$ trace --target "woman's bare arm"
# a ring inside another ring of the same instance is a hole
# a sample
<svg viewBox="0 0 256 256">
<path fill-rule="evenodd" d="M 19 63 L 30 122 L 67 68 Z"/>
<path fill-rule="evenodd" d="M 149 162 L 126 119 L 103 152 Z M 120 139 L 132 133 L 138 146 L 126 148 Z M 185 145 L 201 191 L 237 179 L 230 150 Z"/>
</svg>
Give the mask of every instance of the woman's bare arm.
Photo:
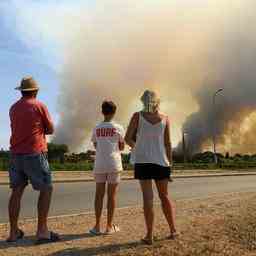
<svg viewBox="0 0 256 256">
<path fill-rule="evenodd" d="M 125 147 L 125 142 L 122 141 L 122 143 L 120 140 L 119 145 L 119 149 L 120 151 L 124 151 Z"/>
<path fill-rule="evenodd" d="M 170 133 L 170 126 L 169 119 L 167 119 L 165 131 L 164 138 L 165 147 L 167 156 L 171 166 L 172 166 L 173 162 L 172 155 L 172 147 Z"/>
<path fill-rule="evenodd" d="M 136 142 L 135 140 L 138 127 L 139 119 L 139 113 L 135 113 L 131 119 L 131 120 L 128 127 L 125 137 L 125 142 L 132 148 L 134 148 Z"/>
</svg>

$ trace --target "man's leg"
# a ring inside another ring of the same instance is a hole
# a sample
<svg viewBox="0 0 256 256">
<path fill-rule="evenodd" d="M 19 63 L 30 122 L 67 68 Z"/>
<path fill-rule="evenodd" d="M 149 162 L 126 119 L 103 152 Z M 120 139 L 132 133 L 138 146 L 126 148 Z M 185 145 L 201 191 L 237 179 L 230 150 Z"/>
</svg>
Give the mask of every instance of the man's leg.
<svg viewBox="0 0 256 256">
<path fill-rule="evenodd" d="M 114 184 L 110 184 L 109 182 L 108 187 L 108 193 L 107 210 L 107 225 L 106 232 L 110 232 L 112 229 L 113 225 L 113 221 L 114 213 L 116 206 L 116 194 L 118 186 L 118 183 Z"/>
<path fill-rule="evenodd" d="M 40 191 L 38 202 L 38 218 L 37 237 L 40 238 L 50 238 L 50 235 L 49 230 L 47 224 L 48 215 L 51 201 L 52 195 L 52 187 L 50 187 L 46 189 Z"/>
<path fill-rule="evenodd" d="M 95 211 L 96 223 L 94 229 L 98 232 L 100 232 L 100 225 L 102 213 L 103 207 L 103 203 L 105 192 L 105 183 L 96 183 L 96 187 L 95 202 L 94 207 L 95 205 Z"/>
<path fill-rule="evenodd" d="M 16 188 L 13 188 L 12 191 L 9 202 L 9 207 L 8 205 L 9 212 L 10 230 L 10 234 L 8 240 L 10 241 L 14 241 L 17 239 L 19 227 L 18 229 L 18 221 L 20 210 L 20 204 L 23 193 L 26 186 L 27 185 L 23 185 Z"/>
<path fill-rule="evenodd" d="M 47 224 L 48 215 L 50 207 L 53 187 L 52 186 L 52 178 L 47 157 L 45 153 L 39 154 L 31 154 L 25 156 L 25 165 L 24 170 L 30 181 L 32 185 L 33 189 L 40 192 L 37 206 L 38 212 L 38 216 L 37 239 L 48 239 L 57 240 L 57 234 L 55 234 L 53 239 L 53 233 L 49 231 Z"/>
</svg>

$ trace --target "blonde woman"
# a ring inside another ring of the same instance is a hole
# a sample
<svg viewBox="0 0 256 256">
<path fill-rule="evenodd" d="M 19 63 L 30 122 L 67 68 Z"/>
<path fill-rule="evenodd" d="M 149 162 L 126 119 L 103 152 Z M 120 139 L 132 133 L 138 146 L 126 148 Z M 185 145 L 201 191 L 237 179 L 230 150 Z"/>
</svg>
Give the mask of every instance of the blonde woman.
<svg viewBox="0 0 256 256">
<path fill-rule="evenodd" d="M 153 227 L 154 221 L 153 198 L 152 180 L 154 180 L 157 188 L 159 197 L 161 201 L 163 212 L 169 225 L 170 231 L 169 239 L 174 239 L 177 234 L 175 224 L 175 212 L 173 202 L 169 199 L 168 192 L 168 182 L 170 178 L 172 158 L 172 153 L 170 135 L 170 126 L 168 116 L 159 111 L 160 99 L 157 93 L 153 91 L 146 90 L 141 98 L 143 105 L 143 110 L 134 114 L 130 122 L 125 138 L 126 143 L 132 148 L 135 167 L 135 179 L 139 180 L 143 195 L 144 213 L 147 231 L 146 236 L 141 240 L 147 244 L 153 244 Z"/>
</svg>

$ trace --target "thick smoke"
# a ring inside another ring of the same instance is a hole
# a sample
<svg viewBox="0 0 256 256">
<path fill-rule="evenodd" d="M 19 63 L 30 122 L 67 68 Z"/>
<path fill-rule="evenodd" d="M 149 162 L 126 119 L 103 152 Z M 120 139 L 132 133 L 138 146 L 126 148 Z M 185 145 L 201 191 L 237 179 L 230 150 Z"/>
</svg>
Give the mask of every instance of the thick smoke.
<svg viewBox="0 0 256 256">
<path fill-rule="evenodd" d="M 219 86 L 225 89 L 225 97 L 218 98 L 215 126 L 220 144 L 225 144 L 228 131 L 232 130 L 234 139 L 240 129 L 236 125 L 242 122 L 254 109 L 256 101 L 254 97 L 256 89 L 254 85 L 255 77 L 255 37 L 252 26 L 255 20 L 253 13 L 255 4 L 249 0 L 228 1 L 198 0 L 188 1 L 182 0 L 177 3 L 173 1 L 119 1 L 103 1 L 100 6 L 92 6 L 90 10 L 86 9 L 72 19 L 72 29 L 76 25 L 72 35 L 67 38 L 68 47 L 65 52 L 65 64 L 59 101 L 60 121 L 54 141 L 58 143 L 67 143 L 72 150 L 79 150 L 89 137 L 92 128 L 100 118 L 100 103 L 107 98 L 113 99 L 119 105 L 117 119 L 126 125 L 133 110 L 138 109 L 138 100 L 144 89 L 151 88 L 158 90 L 163 97 L 163 110 L 169 113 L 174 124 L 177 122 L 175 136 L 187 116 L 199 108 L 198 112 L 188 117 L 184 126 L 188 132 L 191 150 L 197 151 L 206 145 L 211 137 L 213 124 L 213 111 L 210 97 Z M 243 144 L 240 140 L 235 143 Z"/>
<path fill-rule="evenodd" d="M 256 109 L 256 74 L 255 70 L 256 60 L 256 39 L 253 26 L 255 19 L 253 12 L 256 4 L 251 1 L 244 1 L 246 8 L 238 9 L 236 15 L 230 18 L 228 22 L 229 26 L 223 28 L 223 33 L 222 38 L 219 38 L 215 48 L 209 56 L 210 70 L 209 74 L 203 82 L 201 88 L 194 94 L 199 106 L 199 111 L 189 116 L 183 126 L 183 129 L 187 134 L 188 141 L 191 152 L 197 152 L 210 145 L 214 132 L 216 136 L 220 151 L 229 150 L 233 153 L 243 152 L 250 153 L 255 153 L 256 149 L 255 137 L 256 131 L 255 115 L 253 113 Z M 224 88 L 223 92 L 216 97 L 216 105 L 213 104 L 213 94 L 220 88 Z"/>
</svg>

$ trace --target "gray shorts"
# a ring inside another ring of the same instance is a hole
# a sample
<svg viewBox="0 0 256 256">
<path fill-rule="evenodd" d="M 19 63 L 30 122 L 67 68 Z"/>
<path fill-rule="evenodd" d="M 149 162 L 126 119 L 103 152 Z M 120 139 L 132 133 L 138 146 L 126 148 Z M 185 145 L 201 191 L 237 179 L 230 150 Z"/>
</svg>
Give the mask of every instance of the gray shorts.
<svg viewBox="0 0 256 256">
<path fill-rule="evenodd" d="M 39 190 L 39 191 L 51 188 L 52 184 L 51 172 L 49 166 L 46 153 L 42 153 L 38 154 L 12 154 L 11 157 L 10 170 L 9 168 L 10 188 L 16 188 L 22 186 L 27 186 L 29 180 L 34 190 Z"/>
</svg>

